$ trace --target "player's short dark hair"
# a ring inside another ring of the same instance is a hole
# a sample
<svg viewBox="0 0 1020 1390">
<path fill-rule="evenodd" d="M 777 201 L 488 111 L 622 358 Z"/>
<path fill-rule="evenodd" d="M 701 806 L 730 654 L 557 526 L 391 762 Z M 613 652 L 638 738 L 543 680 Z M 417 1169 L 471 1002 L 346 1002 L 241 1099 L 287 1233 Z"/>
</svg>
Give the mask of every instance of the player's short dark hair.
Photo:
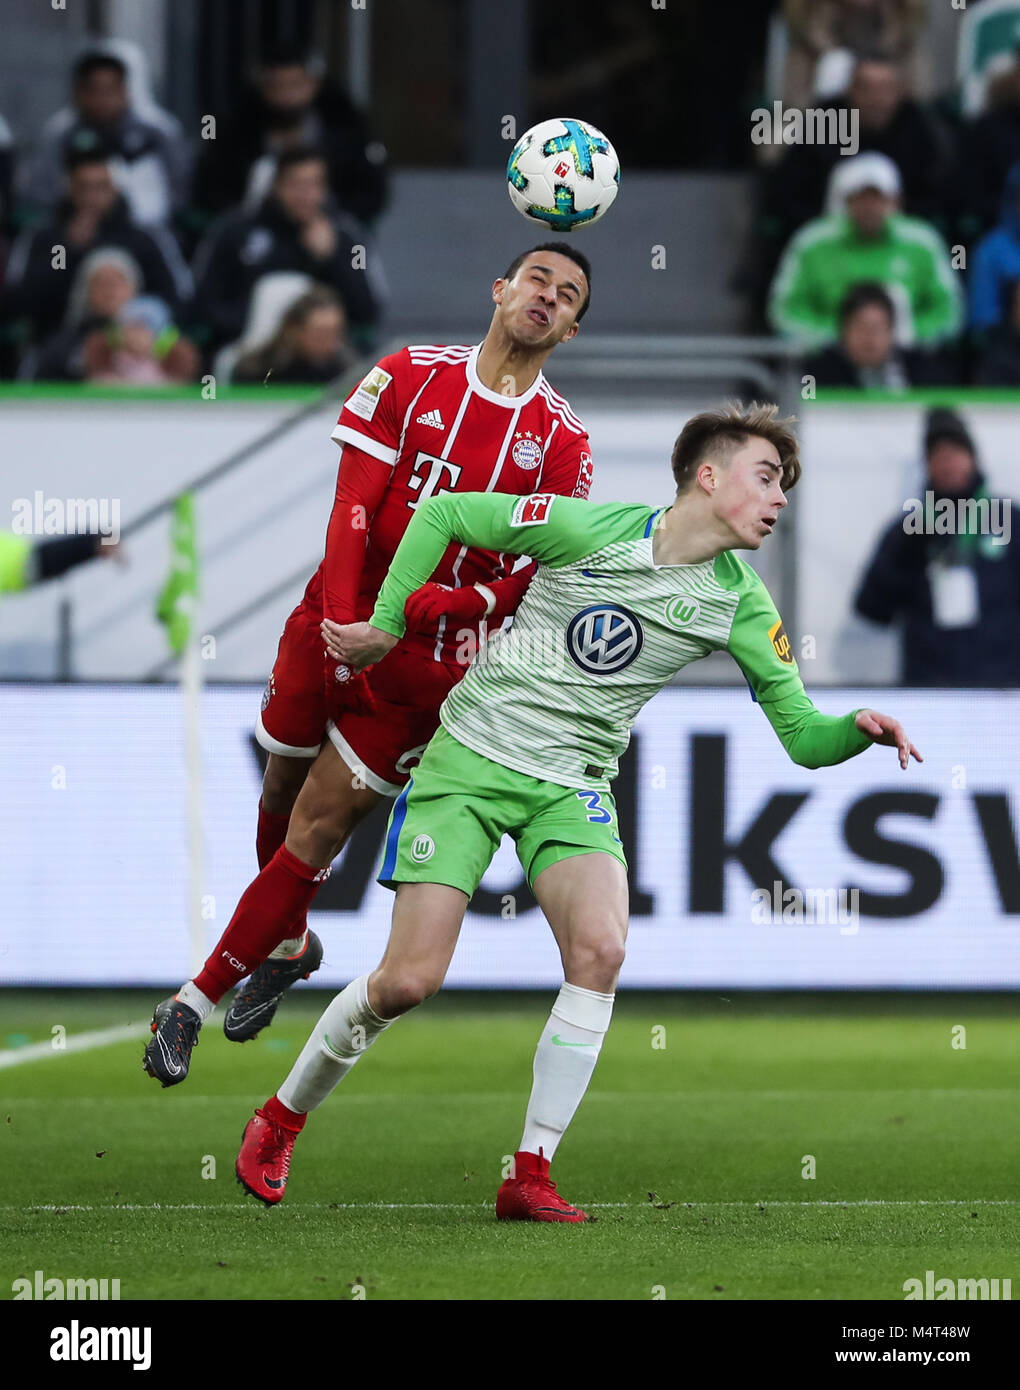
<svg viewBox="0 0 1020 1390">
<path fill-rule="evenodd" d="M 675 443 L 671 457 L 671 466 L 678 493 L 687 489 L 695 477 L 699 464 L 712 453 L 725 461 L 751 437 L 764 438 L 776 447 L 782 469 L 781 486 L 785 493 L 795 486 L 801 474 L 797 440 L 793 430 L 794 417 L 780 418 L 778 405 L 754 401 L 748 405 L 732 402 L 715 411 L 705 412 L 690 418 Z"/>
<path fill-rule="evenodd" d="M 103 52 L 91 52 L 83 55 L 75 62 L 72 68 L 72 85 L 77 86 L 98 71 L 105 70 L 115 70 L 123 80 L 127 81 L 127 67 L 123 60 L 111 53 Z"/>
<path fill-rule="evenodd" d="M 328 166 L 328 156 L 322 148 L 312 145 L 305 145 L 285 149 L 277 156 L 274 174 L 275 180 L 288 169 L 296 165 L 314 161 L 320 162 Z"/>
<path fill-rule="evenodd" d="M 531 248 L 516 256 L 501 278 L 511 281 L 529 255 L 542 252 L 554 253 L 568 258 L 575 262 L 584 273 L 587 281 L 588 291 L 583 303 L 575 318 L 575 322 L 580 322 L 589 307 L 591 296 L 592 274 L 589 259 L 567 242 L 547 242 Z"/>
<path fill-rule="evenodd" d="M 848 319 L 865 307 L 878 307 L 884 310 L 892 326 L 896 323 L 896 311 L 894 301 L 883 285 L 873 281 L 863 281 L 852 286 L 841 300 L 838 312 L 840 329 L 844 328 Z"/>
</svg>

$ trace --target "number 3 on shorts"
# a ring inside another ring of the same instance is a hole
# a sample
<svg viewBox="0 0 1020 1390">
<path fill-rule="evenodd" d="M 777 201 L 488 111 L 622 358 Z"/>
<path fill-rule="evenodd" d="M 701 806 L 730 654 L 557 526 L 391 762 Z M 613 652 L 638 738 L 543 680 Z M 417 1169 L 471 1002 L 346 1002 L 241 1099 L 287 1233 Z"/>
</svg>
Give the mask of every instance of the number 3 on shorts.
<svg viewBox="0 0 1020 1390">
<path fill-rule="evenodd" d="M 602 824 L 611 823 L 612 817 L 608 808 L 602 805 L 600 791 L 589 790 L 591 791 L 580 791 L 576 793 L 579 799 L 586 801 L 588 808 L 587 819 L 589 823 Z"/>
</svg>

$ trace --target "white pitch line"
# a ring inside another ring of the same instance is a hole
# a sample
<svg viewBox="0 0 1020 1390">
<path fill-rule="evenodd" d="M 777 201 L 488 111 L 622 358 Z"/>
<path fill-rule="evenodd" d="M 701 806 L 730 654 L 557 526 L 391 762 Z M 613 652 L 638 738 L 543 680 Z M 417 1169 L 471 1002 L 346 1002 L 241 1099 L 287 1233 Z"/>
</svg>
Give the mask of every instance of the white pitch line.
<svg viewBox="0 0 1020 1390">
<path fill-rule="evenodd" d="M 664 1206 L 680 1209 L 729 1208 L 818 1208 L 899 1207 L 931 1206 L 935 1207 L 1020 1206 L 1020 1199 L 919 1199 L 889 1200 L 883 1199 L 766 1201 L 674 1201 Z M 234 1211 L 255 1210 L 240 1197 L 235 1203 L 147 1204 L 102 1204 L 94 1205 L 58 1204 L 0 1205 L 0 1211 L 62 1213 L 72 1211 L 123 1211 L 127 1212 Z M 476 1203 L 318 1202 L 289 1202 L 286 1210 L 476 1210 L 492 1205 L 487 1199 Z M 640 1202 L 592 1203 L 587 1201 L 584 1205 L 600 1209 L 650 1209 L 652 1204 Z"/>
<path fill-rule="evenodd" d="M 149 1030 L 149 1023 L 133 1023 L 64 1037 L 62 1047 L 54 1047 L 54 1039 L 14 1049 L 0 1050 L 0 1069 L 9 1068 L 30 1062 L 90 1050 L 111 1044 L 143 1037 Z"/>
</svg>

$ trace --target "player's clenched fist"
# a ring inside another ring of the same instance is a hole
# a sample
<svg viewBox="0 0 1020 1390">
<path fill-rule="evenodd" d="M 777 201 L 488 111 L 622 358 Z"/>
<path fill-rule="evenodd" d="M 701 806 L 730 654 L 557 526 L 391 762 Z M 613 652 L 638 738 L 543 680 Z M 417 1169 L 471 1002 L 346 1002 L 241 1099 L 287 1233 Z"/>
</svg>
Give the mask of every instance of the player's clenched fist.
<svg viewBox="0 0 1020 1390">
<path fill-rule="evenodd" d="M 435 632 L 441 617 L 455 623 L 476 622 L 486 615 L 488 606 L 486 597 L 477 585 L 457 587 L 429 581 L 410 595 L 405 604 L 404 612 L 408 627 L 416 631 Z"/>
<path fill-rule="evenodd" d="M 337 661 L 346 663 L 359 671 L 385 656 L 398 642 L 398 638 L 365 622 L 341 625 L 325 618 L 321 627 L 327 655 Z"/>
<path fill-rule="evenodd" d="M 857 712 L 855 718 L 856 727 L 876 743 L 898 748 L 901 768 L 906 769 L 911 755 L 920 763 L 924 758 L 909 740 L 902 726 L 894 718 L 869 709 L 862 709 Z"/>
</svg>

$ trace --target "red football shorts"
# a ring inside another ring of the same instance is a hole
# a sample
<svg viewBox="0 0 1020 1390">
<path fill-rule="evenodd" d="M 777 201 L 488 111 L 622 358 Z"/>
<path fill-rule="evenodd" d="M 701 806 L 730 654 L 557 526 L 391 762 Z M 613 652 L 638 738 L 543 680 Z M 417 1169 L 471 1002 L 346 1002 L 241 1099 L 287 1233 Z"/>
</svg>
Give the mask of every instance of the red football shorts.
<svg viewBox="0 0 1020 1390">
<path fill-rule="evenodd" d="M 324 682 L 324 647 L 320 629 L 321 611 L 302 601 L 289 617 L 281 637 L 277 657 L 265 691 L 256 728 L 257 741 L 266 751 L 290 757 L 315 758 L 327 736 L 350 768 L 372 789 L 386 796 L 398 795 L 438 726 L 438 707 L 464 672 L 398 646 L 366 674 L 378 710 L 372 715 L 342 713 L 336 725 L 327 716 Z"/>
</svg>

